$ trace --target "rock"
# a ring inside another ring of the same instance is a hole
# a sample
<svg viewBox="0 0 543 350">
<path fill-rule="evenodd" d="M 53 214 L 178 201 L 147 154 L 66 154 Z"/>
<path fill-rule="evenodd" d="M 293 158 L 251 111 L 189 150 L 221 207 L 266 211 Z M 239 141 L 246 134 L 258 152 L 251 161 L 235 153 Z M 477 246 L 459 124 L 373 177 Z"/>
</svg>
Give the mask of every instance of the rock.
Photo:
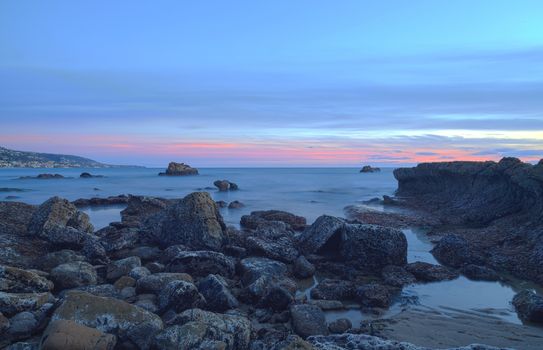
<svg viewBox="0 0 543 350">
<path fill-rule="evenodd" d="M 292 293 L 282 286 L 274 283 L 266 289 L 266 291 L 262 297 L 260 301 L 259 306 L 271 309 L 275 311 L 282 311 L 288 308 L 288 307 L 294 300 Z"/>
<path fill-rule="evenodd" d="M 123 224 L 129 227 L 138 227 L 144 223 L 148 218 L 160 212 L 171 205 L 171 201 L 157 198 L 142 196 L 129 196 L 127 202 L 127 207 L 121 211 L 121 219 Z"/>
<path fill-rule="evenodd" d="M 99 240 L 100 244 L 104 247 L 105 251 L 110 254 L 117 251 L 124 249 L 130 249 L 136 247 L 140 240 L 140 236 L 139 231 L 135 228 L 125 227 L 127 228 L 118 229 L 112 226 L 109 226 L 104 228 L 97 232 L 97 235 L 101 236 Z"/>
<path fill-rule="evenodd" d="M 70 291 L 74 290 L 88 293 L 96 296 L 114 298 L 120 299 L 121 296 L 118 290 L 111 284 L 100 284 L 98 285 L 90 285 L 79 287 L 69 290 L 62 291 L 59 295 L 60 298 L 62 298 Z"/>
<path fill-rule="evenodd" d="M 308 304 L 316 305 L 317 306 L 321 309 L 325 311 L 332 310 L 340 310 L 345 308 L 342 302 L 338 300 L 332 300 L 316 299 L 312 299 L 307 301 Z"/>
<path fill-rule="evenodd" d="M 135 287 L 136 283 L 136 281 L 134 278 L 127 276 L 122 276 L 113 284 L 116 289 L 121 291 L 125 288 L 130 287 Z"/>
<path fill-rule="evenodd" d="M 203 307 L 205 303 L 205 299 L 199 292 L 197 287 L 192 283 L 181 280 L 177 280 L 169 283 L 160 293 L 158 297 L 158 306 L 162 313 L 170 309 L 176 312 L 181 312 L 187 309 Z"/>
<path fill-rule="evenodd" d="M 225 232 L 226 227 L 215 203 L 207 192 L 196 192 L 188 195 L 181 200 L 171 205 L 162 211 L 152 216 L 147 220 L 145 225 L 146 229 L 154 240 L 163 246 L 168 246 L 178 244 L 183 244 L 194 249 L 206 249 L 217 250 L 221 248 L 226 240 Z"/>
<path fill-rule="evenodd" d="M 217 200 L 219 201 L 216 201 L 217 206 L 220 208 L 226 208 L 228 205 L 228 203 L 222 200 Z"/>
<path fill-rule="evenodd" d="M 237 209 L 245 207 L 245 205 L 241 202 L 236 200 L 231 202 L 230 202 L 228 206 L 229 209 Z"/>
<path fill-rule="evenodd" d="M 34 272 L 8 266 L 0 265 L 0 291 L 4 292 L 21 293 L 44 292 L 50 292 L 53 288 L 53 283 L 50 281 Z"/>
<path fill-rule="evenodd" d="M 355 289 L 355 285 L 351 281 L 332 279 L 324 279 L 319 282 L 317 286 L 311 290 L 310 294 L 312 298 L 316 299 L 333 300 L 347 300 L 352 299 L 356 296 Z"/>
<path fill-rule="evenodd" d="M 171 272 L 185 272 L 195 276 L 206 276 L 209 274 L 217 274 L 229 278 L 233 276 L 235 272 L 235 265 L 233 259 L 217 252 L 211 251 L 183 251 L 178 253 L 174 259 L 167 265 L 167 270 Z"/>
<path fill-rule="evenodd" d="M 144 266 L 152 273 L 159 273 L 164 271 L 165 269 L 165 265 L 161 263 L 157 262 L 152 262 L 148 263 Z"/>
<path fill-rule="evenodd" d="M 308 261 L 304 256 L 299 256 L 296 260 L 294 266 L 294 275 L 300 279 L 304 279 L 312 277 L 315 273 L 315 266 Z"/>
<path fill-rule="evenodd" d="M 12 293 L 0 292 L 0 312 L 5 316 L 10 317 L 18 313 L 26 311 L 33 311 L 37 310 L 46 303 L 48 303 L 54 300 L 53 296 L 49 293 Z"/>
<path fill-rule="evenodd" d="M 97 282 L 97 273 L 93 266 L 85 262 L 79 261 L 62 264 L 52 269 L 50 277 L 54 281 L 56 289 L 60 290 L 79 287 L 89 285 L 95 285 Z"/>
<path fill-rule="evenodd" d="M 283 236 L 275 238 L 266 238 L 254 236 L 250 236 L 246 238 L 246 245 L 250 252 L 252 252 L 256 255 L 263 255 L 269 258 L 287 263 L 293 263 L 299 255 L 299 253 L 294 247 L 294 243 L 292 239 L 286 236 Z"/>
<path fill-rule="evenodd" d="M 369 307 L 373 307 L 388 308 L 391 302 L 391 295 L 389 290 L 387 287 L 374 283 L 363 285 L 356 289 L 356 297 L 358 302 L 363 306 Z"/>
<path fill-rule="evenodd" d="M 462 267 L 460 271 L 464 275 L 470 279 L 474 280 L 491 281 L 496 281 L 500 280 L 500 277 L 496 271 L 487 267 L 469 264 Z"/>
<path fill-rule="evenodd" d="M 131 270 L 129 274 L 130 277 L 137 281 L 138 280 L 144 277 L 148 276 L 152 274 L 149 270 L 148 268 L 140 266 L 141 267 L 136 267 Z"/>
<path fill-rule="evenodd" d="M 240 271 L 242 282 L 246 286 L 251 284 L 257 280 L 262 277 L 282 277 L 286 274 L 287 270 L 286 265 L 280 262 L 266 258 L 249 257 L 251 258 L 245 258 L 240 261 Z"/>
<path fill-rule="evenodd" d="M 434 265 L 429 263 L 423 262 L 415 262 L 407 265 L 406 268 L 407 271 L 415 276 L 417 280 L 425 282 L 431 282 L 447 280 L 451 280 L 455 279 L 459 277 L 458 273 L 447 268 L 439 265 Z"/>
<path fill-rule="evenodd" d="M 111 281 L 115 280 L 122 276 L 128 275 L 135 267 L 141 267 L 141 261 L 139 257 L 129 257 L 124 259 L 113 261 L 107 266 L 107 279 Z"/>
<path fill-rule="evenodd" d="M 138 294 L 136 300 L 133 305 L 135 305 L 142 308 L 146 310 L 154 313 L 158 312 L 157 298 L 156 295 L 152 294 Z"/>
<path fill-rule="evenodd" d="M 265 211 L 253 211 L 250 215 L 246 215 L 242 216 L 240 222 L 241 226 L 250 229 L 256 229 L 258 225 L 267 221 L 279 221 L 284 223 L 290 226 L 294 230 L 298 231 L 303 230 L 306 226 L 306 219 L 302 217 L 284 211 L 274 210 L 269 210 Z"/>
<path fill-rule="evenodd" d="M 380 172 L 381 170 L 380 168 L 376 167 L 372 167 L 368 165 L 366 165 L 361 168 L 360 173 L 367 173 Z"/>
<path fill-rule="evenodd" d="M 405 268 L 399 266 L 389 265 L 384 268 L 381 272 L 381 276 L 385 284 L 395 287 L 402 287 L 406 285 L 412 284 L 416 282 L 415 276 L 409 272 L 407 272 Z"/>
<path fill-rule="evenodd" d="M 216 180 L 215 182 L 214 180 L 214 185 L 221 191 L 238 190 L 238 185 L 227 180 Z"/>
<path fill-rule="evenodd" d="M 212 311 L 223 312 L 230 309 L 234 309 L 239 306 L 239 302 L 232 294 L 228 288 L 226 281 L 219 276 L 211 274 L 198 283 L 198 291 L 202 294 L 206 301 L 206 308 Z"/>
<path fill-rule="evenodd" d="M 189 309 L 176 316 L 175 323 L 178 325 L 169 328 L 157 336 L 156 343 L 157 348 L 166 349 L 211 349 L 203 345 L 207 342 L 219 342 L 223 343 L 219 349 L 232 350 L 248 350 L 251 337 L 251 323 L 246 317 L 230 314 L 220 314 L 198 309 Z M 216 348 L 212 346 L 211 350 Z"/>
<path fill-rule="evenodd" d="M 41 340 L 40 347 L 43 350 L 85 350 L 89 349 L 98 350 L 113 350 L 116 344 L 116 337 L 110 334 L 106 334 L 94 328 L 87 327 L 70 320 L 58 320 L 50 323 L 43 335 Z"/>
<path fill-rule="evenodd" d="M 407 264 L 407 241 L 404 233 L 399 230 L 376 225 L 356 224 L 345 224 L 343 232 L 342 241 L 340 247 L 340 256 L 342 260 L 349 264 L 354 265 L 358 268 L 362 268 L 371 270 L 380 269 L 388 265 L 397 265 L 401 266 Z"/>
<path fill-rule="evenodd" d="M 87 214 L 81 212 L 72 204 L 68 200 L 57 197 L 53 197 L 48 200 L 38 207 L 38 209 L 33 215 L 28 227 L 29 233 L 45 239 L 50 240 L 51 234 L 63 228 L 70 227 L 78 231 L 85 233 L 93 233 L 93 227 L 90 223 L 90 220 Z"/>
<path fill-rule="evenodd" d="M 31 340 L 18 342 L 12 344 L 5 348 L 5 350 L 39 350 L 39 343 L 34 339 Z"/>
<path fill-rule="evenodd" d="M 342 232 L 345 222 L 343 219 L 327 215 L 319 216 L 316 221 L 303 232 L 299 239 L 299 244 L 303 251 L 309 254 L 313 254 L 318 253 L 322 250 L 327 250 L 326 248 L 327 243 L 330 245 L 337 245 L 342 239 Z"/>
<path fill-rule="evenodd" d="M 70 291 L 56 310 L 52 316 L 51 321 L 64 320 L 69 320 L 74 321 L 78 324 L 97 329 L 103 332 L 114 334 L 118 337 L 120 342 L 126 341 L 130 341 L 141 348 L 149 348 L 149 340 L 164 327 L 162 321 L 157 315 L 118 299 L 108 298 L 95 296 L 87 293 Z M 143 334 L 146 339 L 140 339 Z M 145 329 L 144 333 L 140 332 Z"/>
<path fill-rule="evenodd" d="M 38 321 L 35 316 L 32 312 L 24 311 L 13 316 L 10 320 L 10 326 L 7 331 L 10 336 L 14 338 L 27 337 L 34 333 L 38 325 Z"/>
<path fill-rule="evenodd" d="M 84 198 L 80 198 L 72 202 L 75 206 L 79 208 L 86 207 L 103 206 L 120 205 L 127 204 L 129 197 L 125 195 L 117 195 L 119 196 L 100 197 Z M 101 189 L 94 188 L 95 191 L 99 191 Z"/>
<path fill-rule="evenodd" d="M 350 329 L 352 328 L 352 324 L 350 320 L 346 318 L 340 318 L 328 324 L 328 328 L 330 332 L 330 333 L 337 334 L 341 334 L 346 332 Z"/>
<path fill-rule="evenodd" d="M 434 247 L 431 252 L 439 262 L 445 265 L 458 268 L 466 264 L 484 264 L 483 259 L 475 253 L 474 253 L 465 239 L 457 235 L 450 235 L 450 234 L 443 237 Z"/>
<path fill-rule="evenodd" d="M 328 329 L 326 325 L 324 313 L 316 305 L 300 304 L 298 305 L 291 305 L 290 310 L 292 320 L 292 324 L 294 332 L 303 338 L 313 335 L 328 335 Z"/>
<path fill-rule="evenodd" d="M 62 250 L 49 253 L 37 259 L 36 264 L 43 270 L 49 272 L 54 268 L 62 264 L 79 261 L 85 261 L 85 257 L 76 252 L 72 250 L 66 249 Z"/>
<path fill-rule="evenodd" d="M 138 294 L 146 293 L 150 293 L 157 294 L 167 286 L 170 282 L 180 280 L 188 282 L 192 282 L 191 276 L 185 273 L 157 273 L 151 275 L 140 278 L 136 283 L 136 289 Z"/>
<path fill-rule="evenodd" d="M 84 172 L 80 174 L 80 178 L 102 178 L 105 176 L 101 175 L 93 175 L 87 172 Z"/>
<path fill-rule="evenodd" d="M 42 173 L 44 174 L 39 174 L 36 176 L 24 176 L 18 178 L 20 179 L 62 179 L 66 178 L 62 175 L 60 174 L 56 174 Z"/>
<path fill-rule="evenodd" d="M 543 323 L 543 297 L 530 290 L 523 290 L 515 295 L 512 302 L 516 310 L 519 317 L 524 321 L 536 323 Z"/>
<path fill-rule="evenodd" d="M 6 317 L 1 313 L 0 314 L 0 334 L 2 334 L 9 328 L 10 324 L 10 322 L 8 318 Z"/>
<path fill-rule="evenodd" d="M 195 168 L 193 168 L 186 164 L 182 163 L 170 162 L 167 169 L 165 173 L 159 173 L 159 175 L 164 176 L 177 176 L 194 175 L 198 175 L 198 170 Z"/>
</svg>

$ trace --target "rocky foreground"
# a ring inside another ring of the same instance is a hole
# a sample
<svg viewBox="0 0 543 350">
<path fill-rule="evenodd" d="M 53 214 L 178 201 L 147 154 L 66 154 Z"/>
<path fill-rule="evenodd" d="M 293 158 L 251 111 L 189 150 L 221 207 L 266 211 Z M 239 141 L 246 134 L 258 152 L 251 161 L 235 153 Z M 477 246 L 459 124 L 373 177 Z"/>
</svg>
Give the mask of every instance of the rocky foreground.
<svg viewBox="0 0 543 350">
<path fill-rule="evenodd" d="M 179 200 L 131 196 L 111 197 L 111 200 L 126 203 L 121 220 L 95 232 L 86 215 L 65 199 L 54 197 L 39 206 L 0 201 L 0 346 L 9 349 L 382 349 L 424 349 L 411 344 L 395 342 L 376 337 L 371 325 L 353 325 L 347 318 L 326 323 L 324 311 L 344 308 L 346 302 L 355 301 L 367 310 L 377 312 L 387 308 L 404 285 L 451 279 L 459 276 L 457 270 L 420 262 L 407 264 L 407 240 L 400 230 L 323 215 L 309 226 L 303 217 L 277 210 L 254 212 L 241 218 L 241 229 L 225 226 L 216 204 L 206 192 L 195 192 Z M 308 299 L 303 293 L 297 293 L 299 281 L 313 276 L 317 270 L 321 278 Z M 472 345 L 461 349 L 494 349 L 488 346 Z"/>
</svg>

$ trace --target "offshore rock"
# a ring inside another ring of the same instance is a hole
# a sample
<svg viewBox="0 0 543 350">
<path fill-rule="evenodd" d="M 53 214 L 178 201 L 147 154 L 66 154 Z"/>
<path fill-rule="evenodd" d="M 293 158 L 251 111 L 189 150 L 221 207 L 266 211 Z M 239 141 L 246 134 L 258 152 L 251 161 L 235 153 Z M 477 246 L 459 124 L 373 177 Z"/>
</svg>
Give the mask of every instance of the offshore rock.
<svg viewBox="0 0 543 350">
<path fill-rule="evenodd" d="M 194 175 L 198 175 L 198 170 L 186 164 L 182 163 L 170 162 L 166 171 L 164 172 L 159 173 L 159 175 L 164 176 L 177 176 Z"/>
</svg>

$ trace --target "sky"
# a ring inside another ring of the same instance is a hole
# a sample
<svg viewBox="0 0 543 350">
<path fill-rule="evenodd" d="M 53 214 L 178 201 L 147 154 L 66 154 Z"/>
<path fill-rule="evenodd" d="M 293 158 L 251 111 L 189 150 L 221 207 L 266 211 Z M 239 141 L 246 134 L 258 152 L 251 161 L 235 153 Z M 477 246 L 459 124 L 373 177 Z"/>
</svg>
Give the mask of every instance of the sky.
<svg viewBox="0 0 543 350">
<path fill-rule="evenodd" d="M 343 0 L 339 1 L 299 0 L 249 1 L 54 1 L 4 0 L 0 2 L 0 146 L 29 151 L 76 154 L 109 163 L 163 166 L 173 159 L 197 166 L 359 166 L 364 164 L 396 166 L 431 161 L 468 160 L 494 160 L 513 155 L 531 163 L 543 157 L 543 1 L 513 0 L 394 0 Z"/>
</svg>

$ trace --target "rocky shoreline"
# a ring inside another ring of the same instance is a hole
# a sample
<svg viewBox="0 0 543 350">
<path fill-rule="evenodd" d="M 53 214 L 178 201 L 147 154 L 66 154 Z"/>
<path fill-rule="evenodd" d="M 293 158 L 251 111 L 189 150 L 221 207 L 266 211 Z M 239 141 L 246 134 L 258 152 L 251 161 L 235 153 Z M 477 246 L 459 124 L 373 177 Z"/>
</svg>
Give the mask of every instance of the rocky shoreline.
<svg viewBox="0 0 543 350">
<path fill-rule="evenodd" d="M 425 349 L 447 347 L 427 339 L 406 339 L 422 346 L 394 341 L 394 333 L 373 323 L 354 324 L 348 319 L 340 318 L 328 323 L 324 315 L 327 310 L 343 309 L 353 301 L 369 312 L 379 313 L 388 308 L 406 285 L 456 279 L 461 273 L 482 280 L 492 278 L 495 267 L 486 258 L 474 259 L 478 248 L 468 237 L 444 235 L 432 253 L 449 267 L 421 262 L 407 263 L 407 239 L 399 228 L 421 222 L 438 230 L 443 227 L 447 215 L 431 210 L 430 191 L 427 198 L 420 187 L 424 181 L 432 183 L 432 176 L 444 177 L 438 170 L 419 176 L 419 170 L 399 170 L 396 175 L 400 184 L 397 198 L 387 198 L 385 203 L 407 209 L 389 214 L 351 211 L 348 219 L 324 215 L 309 224 L 304 217 L 278 210 L 256 211 L 241 217 L 240 228 L 226 226 L 218 207 L 207 192 L 194 192 L 179 200 L 139 196 L 117 196 L 100 199 L 82 199 L 72 202 L 55 196 L 38 206 L 14 202 L 0 202 L 0 335 L 0 348 L 17 349 L 299 349 Z M 94 229 L 80 207 L 111 204 L 127 206 L 121 212 L 121 220 L 99 230 Z M 541 322 L 543 303 L 539 296 L 527 291 L 519 294 L 513 301 L 521 317 L 531 322 Z M 319 274 L 318 282 L 307 295 L 298 292 L 301 284 Z M 454 349 L 499 349 L 488 345 L 477 345 L 453 344 Z M 399 317 L 394 329 L 399 335 L 411 326 Z M 220 189 L 234 189 L 228 180 L 215 185 Z M 515 220 L 521 211 L 507 212 L 507 220 Z M 448 321 L 428 318 L 428 325 Z M 528 335 L 537 343 L 538 331 Z M 439 199 L 438 184 L 431 189 Z M 448 208 L 435 206 L 445 214 Z M 487 226 L 469 230 L 489 230 Z M 462 188 L 465 180 L 456 180 Z M 501 344 L 488 338 L 488 343 Z"/>
</svg>

